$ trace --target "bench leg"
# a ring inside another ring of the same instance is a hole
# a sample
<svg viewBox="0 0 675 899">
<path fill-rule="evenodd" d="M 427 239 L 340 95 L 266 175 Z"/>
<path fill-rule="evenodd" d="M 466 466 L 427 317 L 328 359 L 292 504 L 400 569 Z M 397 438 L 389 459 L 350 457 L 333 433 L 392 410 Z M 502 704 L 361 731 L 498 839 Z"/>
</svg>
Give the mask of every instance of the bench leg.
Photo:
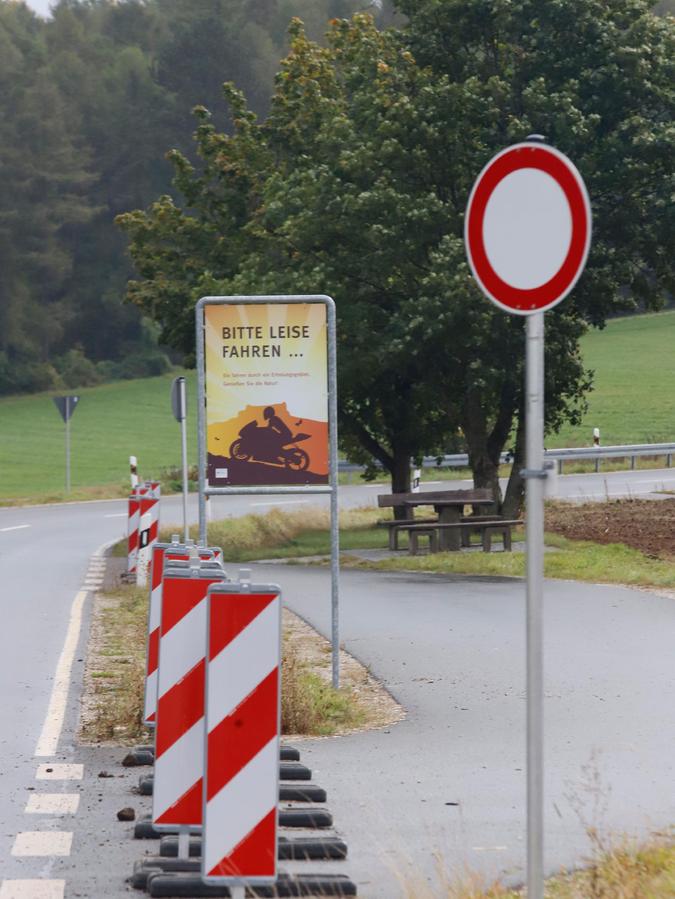
<svg viewBox="0 0 675 899">
<path fill-rule="evenodd" d="M 418 539 L 418 533 L 411 531 L 409 533 L 409 550 L 410 554 L 414 556 L 418 555 L 419 546 Z"/>
<path fill-rule="evenodd" d="M 389 546 L 389 550 L 393 551 L 398 549 L 398 533 L 397 529 L 393 527 L 389 529 L 389 541 L 388 539 Z"/>
<path fill-rule="evenodd" d="M 460 528 L 461 538 L 461 543 L 462 547 L 469 547 L 471 542 L 470 539 L 471 534 L 471 530 L 472 530 L 470 526 Z"/>
<path fill-rule="evenodd" d="M 492 534 L 490 530 L 486 528 L 483 532 L 483 539 L 482 544 L 483 552 L 488 553 L 491 551 L 491 546 Z"/>
<path fill-rule="evenodd" d="M 512 541 L 511 526 L 504 527 L 503 536 L 503 547 L 504 551 L 512 552 Z"/>
<path fill-rule="evenodd" d="M 438 553 L 439 547 L 438 535 L 436 531 L 430 531 L 428 535 L 429 537 L 429 553 Z"/>
</svg>

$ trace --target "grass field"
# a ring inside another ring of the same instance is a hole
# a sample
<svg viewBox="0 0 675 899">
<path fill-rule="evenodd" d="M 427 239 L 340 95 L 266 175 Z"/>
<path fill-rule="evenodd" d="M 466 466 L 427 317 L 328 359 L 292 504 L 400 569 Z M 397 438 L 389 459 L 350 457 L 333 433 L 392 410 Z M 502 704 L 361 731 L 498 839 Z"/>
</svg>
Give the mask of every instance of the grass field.
<svg viewBox="0 0 675 899">
<path fill-rule="evenodd" d="M 85 488 L 118 486 L 120 495 L 125 495 L 129 485 L 129 454 L 137 455 L 139 462 L 139 473 L 144 477 L 157 476 L 162 468 L 181 464 L 180 427 L 173 417 L 170 405 L 170 385 L 176 374 L 156 378 L 119 382 L 70 392 L 80 395 L 81 399 L 71 419 L 71 450 L 72 498 L 85 498 L 96 495 Z M 4 499 L 39 496 L 45 501 L 63 496 L 65 475 L 65 426 L 49 394 L 7 398 L 0 401 L 0 497 Z M 196 377 L 191 371 L 188 375 L 188 413 L 194 422 L 196 403 Z M 192 462 L 196 462 L 196 436 L 194 427 L 189 427 L 189 454 Z"/>
<path fill-rule="evenodd" d="M 675 311 L 660 313 L 612 320 L 603 331 L 592 330 L 583 340 L 582 347 L 586 364 L 596 371 L 594 390 L 589 398 L 589 411 L 579 428 L 566 427 L 557 435 L 548 437 L 548 447 L 583 446 L 591 444 L 593 427 L 600 428 L 602 444 L 672 442 L 675 437 Z"/>
<path fill-rule="evenodd" d="M 600 427 L 602 444 L 672 441 L 675 437 L 675 350 L 675 310 L 663 313 L 613 320 L 604 331 L 591 331 L 582 342 L 586 363 L 596 371 L 595 390 L 591 396 L 589 411 L 580 427 L 568 428 L 546 440 L 549 447 L 590 445 L 593 427 Z M 180 464 L 180 432 L 170 410 L 169 389 L 174 375 L 136 381 L 127 381 L 74 391 L 82 397 L 71 422 L 72 472 L 72 499 L 94 498 L 99 495 L 125 495 L 128 485 L 128 455 L 137 455 L 141 476 L 158 476 L 162 470 Z M 27 498 L 49 501 L 64 498 L 64 425 L 48 394 L 0 399 L 0 499 L 9 502 Z M 196 379 L 193 371 L 188 373 L 189 453 L 191 465 L 196 462 L 195 412 L 196 406 Z"/>
</svg>

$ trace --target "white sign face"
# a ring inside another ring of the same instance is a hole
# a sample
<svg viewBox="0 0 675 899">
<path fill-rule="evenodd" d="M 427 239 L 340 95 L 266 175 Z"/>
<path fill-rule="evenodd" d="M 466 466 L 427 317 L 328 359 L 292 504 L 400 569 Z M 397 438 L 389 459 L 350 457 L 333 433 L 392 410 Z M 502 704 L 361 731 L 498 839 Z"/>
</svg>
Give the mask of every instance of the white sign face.
<svg viewBox="0 0 675 899">
<path fill-rule="evenodd" d="M 550 308 L 562 300 L 572 288 L 583 270 L 590 245 L 591 221 L 590 205 L 583 180 L 567 157 L 550 147 L 537 143 L 522 143 L 506 149 L 492 159 L 475 182 L 467 208 L 465 227 L 465 239 L 470 266 L 483 292 L 499 307 L 515 314 L 528 314 Z"/>
</svg>

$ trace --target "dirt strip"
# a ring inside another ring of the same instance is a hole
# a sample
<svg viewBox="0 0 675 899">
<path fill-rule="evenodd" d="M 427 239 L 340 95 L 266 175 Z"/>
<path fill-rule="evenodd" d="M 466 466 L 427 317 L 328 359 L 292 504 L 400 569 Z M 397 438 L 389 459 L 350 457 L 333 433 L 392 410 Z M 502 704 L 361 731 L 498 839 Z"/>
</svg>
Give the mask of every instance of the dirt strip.
<svg viewBox="0 0 675 899">
<path fill-rule="evenodd" d="M 651 557 L 675 561 L 675 498 L 660 500 L 621 499 L 603 503 L 591 503 L 580 505 L 558 502 L 547 503 L 546 512 L 546 529 L 571 539 L 590 541 L 603 544 L 620 543 L 638 550 Z"/>
</svg>

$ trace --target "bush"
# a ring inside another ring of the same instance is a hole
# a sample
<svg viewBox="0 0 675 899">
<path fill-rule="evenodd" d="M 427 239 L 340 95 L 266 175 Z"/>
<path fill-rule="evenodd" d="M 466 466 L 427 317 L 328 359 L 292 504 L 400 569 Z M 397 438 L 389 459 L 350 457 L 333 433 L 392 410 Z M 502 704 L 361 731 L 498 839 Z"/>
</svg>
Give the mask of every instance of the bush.
<svg viewBox="0 0 675 899">
<path fill-rule="evenodd" d="M 7 353 L 0 351 L 0 395 L 37 392 L 62 387 L 63 383 L 61 378 L 55 367 L 48 363 L 25 359 L 10 359 Z"/>
<path fill-rule="evenodd" d="M 85 356 L 84 352 L 79 348 L 74 348 L 54 361 L 66 388 L 73 388 L 93 386 L 101 383 L 103 379 L 95 364 Z"/>
</svg>

